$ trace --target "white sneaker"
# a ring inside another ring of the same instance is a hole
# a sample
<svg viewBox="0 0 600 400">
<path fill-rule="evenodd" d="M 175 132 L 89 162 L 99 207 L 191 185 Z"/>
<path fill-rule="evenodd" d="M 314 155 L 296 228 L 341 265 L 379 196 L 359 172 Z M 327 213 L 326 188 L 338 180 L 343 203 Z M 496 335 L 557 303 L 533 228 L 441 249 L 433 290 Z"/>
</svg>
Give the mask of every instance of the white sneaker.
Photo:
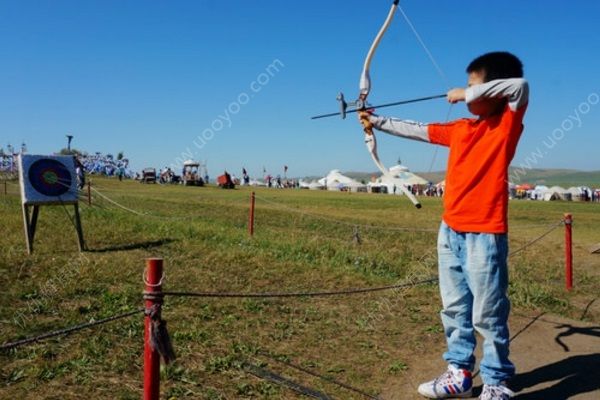
<svg viewBox="0 0 600 400">
<path fill-rule="evenodd" d="M 465 369 L 460 369 L 450 364 L 447 371 L 434 380 L 419 385 L 418 390 L 419 394 L 431 399 L 460 398 L 471 397 L 472 393 L 472 379 L 471 372 Z"/>
<path fill-rule="evenodd" d="M 481 400 L 510 400 L 515 393 L 503 385 L 486 385 L 484 384 L 482 392 L 479 398 Z"/>
</svg>

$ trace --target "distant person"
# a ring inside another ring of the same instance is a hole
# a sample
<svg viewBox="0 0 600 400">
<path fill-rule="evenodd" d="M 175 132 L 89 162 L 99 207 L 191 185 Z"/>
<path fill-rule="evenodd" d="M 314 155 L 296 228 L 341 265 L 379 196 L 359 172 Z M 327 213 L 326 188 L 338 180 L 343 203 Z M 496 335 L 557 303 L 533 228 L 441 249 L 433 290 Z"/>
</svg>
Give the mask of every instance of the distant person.
<svg viewBox="0 0 600 400">
<path fill-rule="evenodd" d="M 119 181 L 122 181 L 123 179 L 124 173 L 125 175 L 125 170 L 123 166 L 119 166 L 117 169 L 117 173 Z"/>
<path fill-rule="evenodd" d="M 438 253 L 439 283 L 443 307 L 441 314 L 448 349 L 443 356 L 448 365 L 448 370 L 434 380 L 421 384 L 418 388 L 419 394 L 432 399 L 470 397 L 472 392 L 472 372 L 475 367 L 476 330 L 483 338 L 483 357 L 480 363 L 481 378 L 484 384 L 480 400 L 508 400 L 515 394 L 506 385 L 515 372 L 515 367 L 509 359 L 509 337 L 508 320 L 510 304 L 507 294 L 508 284 L 507 258 L 508 254 L 507 221 L 508 193 L 506 186 L 508 179 L 508 169 L 523 130 L 523 118 L 527 108 L 529 91 L 527 82 L 523 78 L 522 62 L 515 56 L 506 52 L 491 52 L 476 58 L 467 67 L 468 87 L 449 90 L 446 97 L 450 103 L 465 102 L 469 111 L 478 118 L 461 119 L 447 123 L 420 124 L 415 122 L 378 116 L 365 111 L 358 114 L 367 134 L 373 128 L 398 136 L 449 147 L 443 218 L 438 236 Z"/>
<path fill-rule="evenodd" d="M 83 189 L 85 185 L 85 169 L 79 158 L 75 157 L 75 162 L 76 166 L 75 173 L 76 171 L 77 185 L 79 190 Z"/>
</svg>

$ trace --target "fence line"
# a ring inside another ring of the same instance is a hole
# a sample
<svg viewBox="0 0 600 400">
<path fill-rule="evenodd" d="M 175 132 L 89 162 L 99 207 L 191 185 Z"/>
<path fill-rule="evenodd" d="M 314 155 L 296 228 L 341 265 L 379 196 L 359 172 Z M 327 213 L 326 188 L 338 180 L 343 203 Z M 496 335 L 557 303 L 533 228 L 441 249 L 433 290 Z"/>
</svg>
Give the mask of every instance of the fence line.
<svg viewBox="0 0 600 400">
<path fill-rule="evenodd" d="M 280 298 L 303 297 L 326 297 L 361 294 L 418 286 L 438 281 L 438 277 L 431 277 L 426 279 L 413 282 L 398 284 L 373 287 L 344 289 L 340 290 L 324 291 L 296 292 L 274 292 L 252 293 L 228 292 L 198 292 L 176 291 L 164 291 L 159 294 L 144 292 L 144 299 L 155 298 L 161 298 L 165 296 L 209 298 Z M 30 338 L 25 339 L 0 345 L 0 350 L 8 349 L 39 341 L 48 338 L 65 334 L 92 327 L 130 316 L 145 310 L 139 309 L 88 323 L 80 324 L 67 328 L 49 332 Z M 564 224 L 564 219 L 557 223 L 555 223 L 546 231 L 540 235 L 509 254 L 510 257 L 535 244 L 560 226 Z"/>
<path fill-rule="evenodd" d="M 36 342 L 53 337 L 59 336 L 108 323 L 116 320 L 126 318 L 145 311 L 143 307 L 135 310 L 115 315 L 95 321 L 74 325 L 69 327 L 48 332 L 35 336 L 12 342 L 5 343 L 0 346 L 0 350 L 7 350 Z"/>
<path fill-rule="evenodd" d="M 438 232 L 438 228 L 414 228 L 406 227 L 384 226 L 366 224 L 349 222 L 320 214 L 311 213 L 290 207 L 264 197 L 255 195 L 255 198 L 260 200 L 266 203 L 274 205 L 280 209 L 311 217 L 329 221 L 338 224 L 353 227 L 359 227 L 368 229 L 372 229 L 392 231 L 425 232 Z"/>
<path fill-rule="evenodd" d="M 560 222 L 550 225 L 548 230 L 532 240 L 526 243 L 517 249 L 511 252 L 510 251 L 509 257 L 514 255 L 518 253 L 536 243 L 564 224 L 564 219 L 561 219 Z"/>
<path fill-rule="evenodd" d="M 176 216 L 171 216 L 154 214 L 147 212 L 139 211 L 124 205 L 102 193 L 97 189 L 92 186 L 91 190 L 98 194 L 99 196 L 115 206 L 123 210 L 138 216 L 154 218 L 164 220 L 188 220 L 194 218 L 202 218 L 203 216 L 196 215 Z"/>
<path fill-rule="evenodd" d="M 293 363 L 281 359 L 273 356 L 270 354 L 259 350 L 258 354 L 277 362 L 312 376 L 320 379 L 327 382 L 332 383 L 347 390 L 352 391 L 361 395 L 367 398 L 376 400 L 380 400 L 380 398 L 372 395 L 364 391 L 330 377 L 323 375 Z"/>
<path fill-rule="evenodd" d="M 162 295 L 166 296 L 187 297 L 212 298 L 279 298 L 302 297 L 326 297 L 348 295 L 360 294 L 376 292 L 402 288 L 412 287 L 429 283 L 435 282 L 439 279 L 436 276 L 423 280 L 407 283 L 365 288 L 355 288 L 333 291 L 294 292 L 275 292 L 253 293 L 217 292 L 194 292 L 172 291 L 163 291 Z"/>
</svg>

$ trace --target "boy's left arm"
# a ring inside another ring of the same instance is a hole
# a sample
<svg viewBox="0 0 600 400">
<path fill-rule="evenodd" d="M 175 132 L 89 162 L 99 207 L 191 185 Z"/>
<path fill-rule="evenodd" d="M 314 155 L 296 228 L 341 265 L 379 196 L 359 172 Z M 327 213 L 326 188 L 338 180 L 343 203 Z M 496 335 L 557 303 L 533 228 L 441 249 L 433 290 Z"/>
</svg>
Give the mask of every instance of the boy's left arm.
<svg viewBox="0 0 600 400">
<path fill-rule="evenodd" d="M 511 111 L 515 111 L 528 103 L 529 91 L 529 87 L 527 81 L 522 78 L 511 78 L 509 79 L 499 79 L 466 88 L 464 94 L 466 103 L 468 104 L 484 98 L 506 98 Z"/>
</svg>

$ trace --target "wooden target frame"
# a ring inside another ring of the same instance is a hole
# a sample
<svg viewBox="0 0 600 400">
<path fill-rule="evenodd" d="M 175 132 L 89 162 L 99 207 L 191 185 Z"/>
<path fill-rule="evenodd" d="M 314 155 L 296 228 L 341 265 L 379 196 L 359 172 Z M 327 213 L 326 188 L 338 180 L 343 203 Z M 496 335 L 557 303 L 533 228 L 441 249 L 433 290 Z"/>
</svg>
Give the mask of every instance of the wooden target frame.
<svg viewBox="0 0 600 400">
<path fill-rule="evenodd" d="M 46 205 L 59 205 L 63 206 L 72 205 L 74 209 L 74 217 L 73 221 L 76 229 L 79 251 L 84 251 L 85 246 L 78 204 L 78 197 L 77 178 L 75 170 L 75 156 L 61 156 L 27 155 L 21 154 L 18 159 L 19 175 L 25 236 L 28 254 L 32 253 L 40 207 Z"/>
</svg>

